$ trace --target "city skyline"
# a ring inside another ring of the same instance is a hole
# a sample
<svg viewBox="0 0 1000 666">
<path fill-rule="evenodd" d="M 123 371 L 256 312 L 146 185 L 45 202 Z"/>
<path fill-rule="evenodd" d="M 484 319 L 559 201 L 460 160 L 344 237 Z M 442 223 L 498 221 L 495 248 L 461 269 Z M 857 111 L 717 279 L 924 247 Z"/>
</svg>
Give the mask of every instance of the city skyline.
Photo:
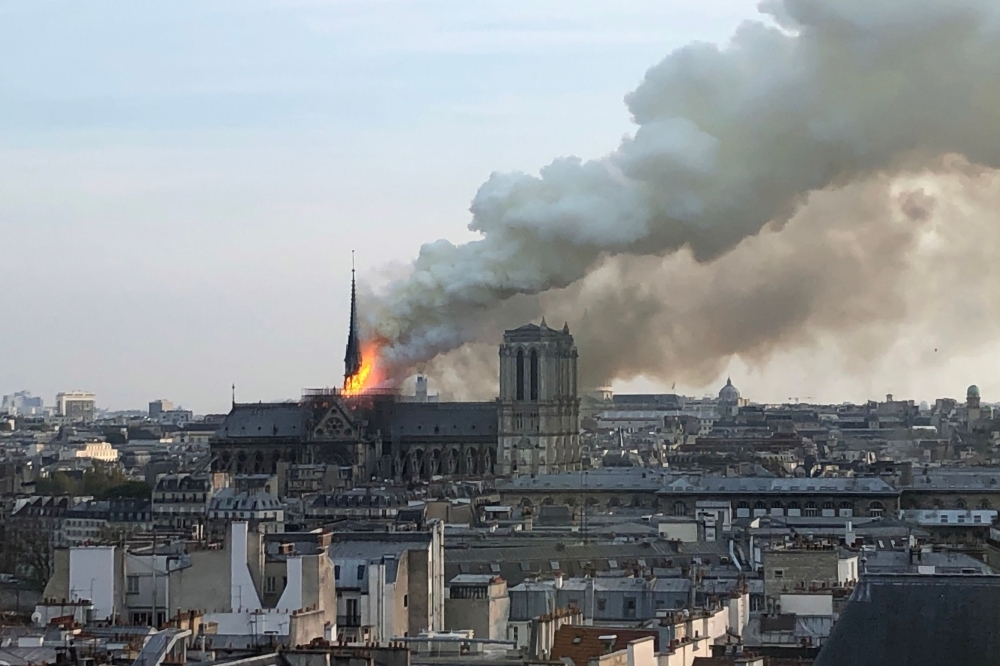
<svg viewBox="0 0 1000 666">
<path fill-rule="evenodd" d="M 3 325 L 1 385 L 4 393 L 27 389 L 49 401 L 61 390 L 94 390 L 104 407 L 133 408 L 163 395 L 207 413 L 226 409 L 232 383 L 245 400 L 296 399 L 302 387 L 338 385 L 348 309 L 350 249 L 358 249 L 359 282 L 367 289 L 383 287 L 430 240 L 468 241 L 468 203 L 492 171 L 536 172 L 557 155 L 600 157 L 634 127 L 621 100 L 663 56 L 695 39 L 724 45 L 743 20 L 763 20 L 754 3 L 734 0 L 694 9 L 681 2 L 576 3 L 483 5 L 477 13 L 443 1 L 420 13 L 401 3 L 230 3 L 206 10 L 195 3 L 123 11 L 100 3 L 39 20 L 45 9 L 25 3 L 4 6 L 0 52 L 19 65 L 0 74 L 0 148 L 0 228 L 7 242 L 0 278 L 14 289 L 19 306 Z M 881 323 L 859 335 L 878 342 L 861 353 L 834 333 L 821 331 L 703 371 L 701 382 L 670 377 L 670 368 L 615 382 L 620 391 L 713 392 L 729 374 L 755 399 L 774 403 L 796 396 L 827 402 L 876 400 L 888 393 L 928 400 L 978 384 L 986 397 L 1000 393 L 1000 383 L 983 370 L 1000 362 L 995 323 L 983 306 L 990 296 L 976 284 L 990 275 L 961 277 L 969 289 L 953 296 L 955 307 L 929 318 L 925 313 Z M 923 300 L 927 286 L 910 280 L 895 310 Z M 968 333 L 960 335 L 939 321 L 961 321 Z"/>
</svg>

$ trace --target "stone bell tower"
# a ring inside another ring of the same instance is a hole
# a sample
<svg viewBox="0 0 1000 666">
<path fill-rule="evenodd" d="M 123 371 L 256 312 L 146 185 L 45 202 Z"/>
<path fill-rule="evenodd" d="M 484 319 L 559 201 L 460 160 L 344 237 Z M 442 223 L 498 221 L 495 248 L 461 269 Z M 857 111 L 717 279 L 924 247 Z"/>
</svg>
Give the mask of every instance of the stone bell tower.
<svg viewBox="0 0 1000 666">
<path fill-rule="evenodd" d="M 561 330 L 549 328 L 543 319 L 541 325 L 529 324 L 505 332 L 500 351 L 500 383 L 497 469 L 505 476 L 554 473 L 580 469 L 579 409 L 580 405 L 577 392 L 577 350 L 567 325 Z"/>
</svg>

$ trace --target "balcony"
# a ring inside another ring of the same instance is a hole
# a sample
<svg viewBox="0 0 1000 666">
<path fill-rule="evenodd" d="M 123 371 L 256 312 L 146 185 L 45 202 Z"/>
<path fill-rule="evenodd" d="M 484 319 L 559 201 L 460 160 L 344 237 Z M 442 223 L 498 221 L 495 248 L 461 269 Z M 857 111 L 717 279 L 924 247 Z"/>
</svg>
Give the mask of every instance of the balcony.
<svg viewBox="0 0 1000 666">
<path fill-rule="evenodd" d="M 338 628 L 354 628 L 361 627 L 361 617 L 359 613 L 355 615 L 337 615 L 337 622 Z"/>
</svg>

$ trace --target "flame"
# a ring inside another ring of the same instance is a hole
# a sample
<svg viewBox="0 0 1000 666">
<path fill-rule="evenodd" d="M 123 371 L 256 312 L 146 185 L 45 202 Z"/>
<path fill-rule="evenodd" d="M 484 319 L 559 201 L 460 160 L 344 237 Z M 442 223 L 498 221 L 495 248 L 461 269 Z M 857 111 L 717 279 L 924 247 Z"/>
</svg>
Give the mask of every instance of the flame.
<svg viewBox="0 0 1000 666">
<path fill-rule="evenodd" d="M 350 377 L 345 379 L 343 390 L 343 395 L 347 397 L 353 397 L 357 396 L 378 383 L 376 369 L 377 352 L 378 352 L 377 346 L 370 344 L 363 344 L 361 352 L 361 365 L 357 373 Z"/>
</svg>

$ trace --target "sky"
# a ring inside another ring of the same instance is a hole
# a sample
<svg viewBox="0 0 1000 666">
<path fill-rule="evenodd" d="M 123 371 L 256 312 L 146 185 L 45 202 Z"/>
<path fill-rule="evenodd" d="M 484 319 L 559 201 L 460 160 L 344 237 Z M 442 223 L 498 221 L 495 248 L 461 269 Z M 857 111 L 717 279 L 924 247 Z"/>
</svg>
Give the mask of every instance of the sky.
<svg viewBox="0 0 1000 666">
<path fill-rule="evenodd" d="M 238 401 L 295 399 L 303 388 L 336 385 L 342 375 L 352 249 L 357 251 L 358 280 L 376 284 L 386 267 L 411 261 L 421 244 L 439 238 L 468 241 L 469 201 L 492 171 L 536 171 L 557 156 L 597 157 L 609 152 L 632 127 L 622 99 L 667 53 L 696 39 L 724 43 L 742 21 L 757 17 L 755 0 L 502 0 L 288 0 L 182 1 L 151 3 L 0 1 L 0 240 L 0 281 L 6 297 L 0 316 L 0 394 L 27 389 L 51 403 L 58 390 L 91 390 L 108 409 L 138 409 L 161 397 L 202 413 L 226 410 L 234 383 Z M 814 351 L 795 352 L 773 367 L 732 366 L 746 394 L 774 400 L 808 392 L 815 377 L 799 371 Z M 892 384 L 832 377 L 823 395 L 862 401 Z M 620 389 L 669 389 L 638 379 Z M 946 388 L 957 394 L 962 372 Z"/>
</svg>

